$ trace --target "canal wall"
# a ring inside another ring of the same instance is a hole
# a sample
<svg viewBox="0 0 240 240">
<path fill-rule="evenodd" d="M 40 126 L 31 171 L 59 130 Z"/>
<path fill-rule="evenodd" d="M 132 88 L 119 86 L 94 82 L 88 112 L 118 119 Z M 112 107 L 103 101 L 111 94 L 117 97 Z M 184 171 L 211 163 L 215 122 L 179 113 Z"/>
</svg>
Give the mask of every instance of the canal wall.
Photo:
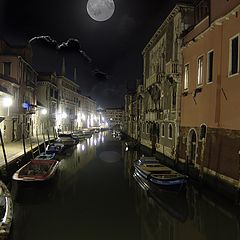
<svg viewBox="0 0 240 240">
<path fill-rule="evenodd" d="M 163 164 L 183 174 L 188 175 L 191 181 L 198 185 L 202 189 L 206 188 L 219 194 L 231 200 L 237 202 L 235 203 L 240 204 L 240 190 L 235 183 L 231 183 L 231 181 L 226 181 L 221 175 L 217 174 L 211 174 L 206 168 L 202 171 L 198 168 L 192 164 L 187 164 L 187 162 L 182 162 L 176 159 L 173 159 L 167 156 L 160 152 L 156 149 L 154 156 Z M 152 150 L 151 145 L 146 142 L 142 142 L 140 145 L 141 152 L 142 152 L 152 157 Z M 128 135 L 128 139 L 130 140 L 137 141 L 129 136 Z"/>
</svg>

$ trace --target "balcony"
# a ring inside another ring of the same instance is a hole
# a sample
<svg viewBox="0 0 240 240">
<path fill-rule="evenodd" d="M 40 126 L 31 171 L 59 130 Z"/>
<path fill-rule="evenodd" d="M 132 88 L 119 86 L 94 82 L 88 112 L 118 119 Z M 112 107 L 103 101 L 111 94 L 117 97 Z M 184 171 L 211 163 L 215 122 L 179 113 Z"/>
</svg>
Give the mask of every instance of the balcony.
<svg viewBox="0 0 240 240">
<path fill-rule="evenodd" d="M 179 74 L 180 72 L 180 67 L 178 63 L 179 62 L 171 61 L 173 60 L 169 61 L 170 62 L 166 63 L 166 74 L 168 75 L 172 75 Z"/>
<path fill-rule="evenodd" d="M 146 88 L 150 87 L 152 85 L 157 82 L 157 76 L 155 72 L 154 74 L 153 74 L 148 78 L 146 80 Z"/>
</svg>

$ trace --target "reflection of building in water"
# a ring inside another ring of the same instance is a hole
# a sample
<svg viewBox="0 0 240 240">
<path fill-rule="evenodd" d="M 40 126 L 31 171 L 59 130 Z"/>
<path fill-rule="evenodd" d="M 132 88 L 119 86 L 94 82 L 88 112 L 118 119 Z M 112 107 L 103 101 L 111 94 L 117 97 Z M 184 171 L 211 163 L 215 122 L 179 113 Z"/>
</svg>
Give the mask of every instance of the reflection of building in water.
<svg viewBox="0 0 240 240">
<path fill-rule="evenodd" d="M 188 213 L 187 218 L 183 221 L 183 219 L 179 219 L 179 214 L 182 210 L 175 207 L 182 208 L 179 204 L 179 196 L 176 194 L 175 205 L 177 206 L 173 206 L 174 202 L 167 201 L 167 199 L 161 198 L 161 193 L 159 196 L 159 201 L 157 201 L 148 194 L 135 182 L 134 188 L 135 190 L 137 214 L 139 214 L 141 223 L 141 239 L 149 239 L 147 240 L 156 239 L 172 240 L 189 239 L 199 240 L 218 239 L 227 239 L 236 240 L 240 238 L 239 224 L 239 220 L 237 216 L 237 211 L 233 209 L 231 210 L 211 199 L 207 196 L 200 197 L 199 192 L 191 186 L 187 192 Z M 171 212 L 176 208 L 176 212 Z M 165 205 L 158 202 L 164 202 Z"/>
<path fill-rule="evenodd" d="M 61 187 L 61 192 L 63 192 L 62 188 L 64 187 L 65 189 L 74 185 L 73 183 L 76 181 L 76 178 L 81 170 L 93 160 L 96 158 L 96 147 L 90 145 L 92 141 L 89 138 L 88 141 L 84 141 L 78 144 L 74 149 L 70 150 L 69 154 L 66 158 L 61 161 L 60 177 L 58 179 L 58 185 L 60 189 Z M 90 138 L 94 138 L 95 136 L 94 135 Z M 97 143 L 100 144 L 100 142 Z"/>
</svg>

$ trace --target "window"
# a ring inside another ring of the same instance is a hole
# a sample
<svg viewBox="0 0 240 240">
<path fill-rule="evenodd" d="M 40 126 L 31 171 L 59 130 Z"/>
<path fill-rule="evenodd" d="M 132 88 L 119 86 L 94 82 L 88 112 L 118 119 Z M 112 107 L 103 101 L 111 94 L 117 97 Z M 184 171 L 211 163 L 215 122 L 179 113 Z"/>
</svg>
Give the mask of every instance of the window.
<svg viewBox="0 0 240 240">
<path fill-rule="evenodd" d="M 207 68 L 208 66 L 207 78 L 207 82 L 210 83 L 213 81 L 213 61 L 214 53 L 215 52 L 212 51 L 208 52 L 208 61 Z"/>
<path fill-rule="evenodd" d="M 197 83 L 198 85 L 202 85 L 203 83 L 203 56 L 202 56 L 198 58 L 198 70 Z"/>
<path fill-rule="evenodd" d="M 189 81 L 189 64 L 187 64 L 186 66 L 185 64 L 184 71 L 184 90 L 188 89 Z"/>
<path fill-rule="evenodd" d="M 161 128 L 162 137 L 165 137 L 165 127 L 163 123 L 162 126 L 162 130 Z"/>
<path fill-rule="evenodd" d="M 171 139 L 172 139 L 173 132 L 172 125 L 173 124 L 169 124 L 168 127 L 168 138 Z"/>
<path fill-rule="evenodd" d="M 58 99 L 58 91 L 56 90 L 55 89 L 54 94 L 55 99 Z"/>
<path fill-rule="evenodd" d="M 230 41 L 230 50 L 229 69 L 230 67 L 229 71 L 229 74 L 232 75 L 238 73 L 239 69 L 239 36 L 237 36 L 233 38 Z"/>
<path fill-rule="evenodd" d="M 3 74 L 6 76 L 10 76 L 11 74 L 11 62 L 4 62 L 3 65 Z"/>
<path fill-rule="evenodd" d="M 175 109 L 176 107 L 176 90 L 174 87 L 172 90 L 172 108 Z"/>
<path fill-rule="evenodd" d="M 207 128 L 205 124 L 202 124 L 200 128 L 200 140 L 206 139 L 206 134 Z"/>
<path fill-rule="evenodd" d="M 50 97 L 53 97 L 53 90 L 54 89 L 50 88 Z"/>
</svg>

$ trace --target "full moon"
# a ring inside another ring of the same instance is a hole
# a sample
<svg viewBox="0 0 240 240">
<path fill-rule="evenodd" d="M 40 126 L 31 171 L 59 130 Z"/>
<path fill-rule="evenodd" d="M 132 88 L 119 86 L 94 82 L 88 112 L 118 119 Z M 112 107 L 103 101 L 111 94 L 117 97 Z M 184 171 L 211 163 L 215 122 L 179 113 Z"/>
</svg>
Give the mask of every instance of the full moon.
<svg viewBox="0 0 240 240">
<path fill-rule="evenodd" d="M 87 7 L 87 11 L 90 17 L 96 21 L 105 21 L 109 19 L 113 14 L 115 9 L 115 5 L 113 0 L 88 0 Z"/>
</svg>

